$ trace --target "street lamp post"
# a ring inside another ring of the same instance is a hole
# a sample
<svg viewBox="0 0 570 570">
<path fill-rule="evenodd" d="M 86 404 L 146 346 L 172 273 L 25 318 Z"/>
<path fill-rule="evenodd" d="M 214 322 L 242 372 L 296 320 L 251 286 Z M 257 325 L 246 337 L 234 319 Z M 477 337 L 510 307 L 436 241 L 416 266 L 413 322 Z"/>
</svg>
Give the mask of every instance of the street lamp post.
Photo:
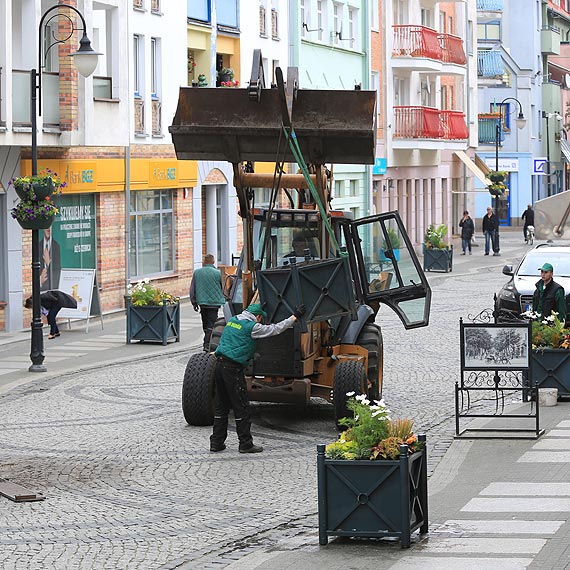
<svg viewBox="0 0 570 570">
<path fill-rule="evenodd" d="M 75 31 L 82 31 L 83 33 L 78 51 L 72 54 L 77 70 L 82 76 L 87 77 L 93 73 L 97 65 L 99 54 L 92 49 L 90 41 L 88 37 L 85 19 L 79 10 L 73 6 L 66 4 L 58 4 L 46 10 L 40 21 L 38 33 L 38 59 L 39 71 L 33 68 L 30 73 L 31 87 L 31 164 L 32 176 L 36 176 L 38 172 L 37 121 L 37 99 L 39 94 L 40 100 L 39 112 L 41 116 L 41 71 L 45 66 L 45 58 L 49 50 L 56 45 L 63 43 L 70 39 Z M 42 323 L 41 318 L 40 289 L 40 252 L 39 229 L 32 229 L 32 309 L 31 338 L 31 349 L 30 358 L 32 363 L 29 368 L 29 372 L 43 372 L 47 370 L 44 364 Z M 42 37 L 49 22 L 60 17 L 66 18 L 70 23 L 71 29 L 68 35 L 62 38 L 52 37 L 53 41 L 42 54 Z M 69 15 L 59 12 L 62 8 L 66 8 L 77 14 L 81 20 L 82 28 L 76 28 L 75 23 Z"/>
<path fill-rule="evenodd" d="M 498 105 L 501 107 L 509 100 L 515 101 L 519 106 L 519 113 L 516 120 L 518 130 L 524 128 L 526 121 L 523 113 L 522 106 L 519 100 L 513 97 L 507 97 Z M 499 171 L 499 147 L 501 132 L 501 120 L 500 116 L 497 120 L 495 138 L 495 171 Z M 499 218 L 499 197 L 497 194 L 494 198 L 494 207 L 495 215 Z M 497 230 L 496 239 L 496 244 L 497 252 L 499 249 L 499 234 Z"/>
</svg>

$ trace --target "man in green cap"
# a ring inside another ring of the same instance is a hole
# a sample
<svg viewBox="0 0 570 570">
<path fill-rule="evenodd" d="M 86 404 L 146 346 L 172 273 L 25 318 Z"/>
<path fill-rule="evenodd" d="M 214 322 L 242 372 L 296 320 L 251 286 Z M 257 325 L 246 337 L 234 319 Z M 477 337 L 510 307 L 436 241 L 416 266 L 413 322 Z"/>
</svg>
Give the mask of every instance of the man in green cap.
<svg viewBox="0 0 570 570">
<path fill-rule="evenodd" d="M 544 318 L 551 316 L 552 311 L 556 312 L 560 321 L 564 323 L 566 316 L 566 305 L 564 288 L 553 280 L 553 266 L 549 263 L 544 263 L 540 270 L 541 274 L 541 278 L 536 284 L 536 289 L 533 295 L 533 310 L 538 313 Z"/>
<path fill-rule="evenodd" d="M 255 302 L 242 312 L 228 320 L 215 353 L 217 361 L 214 376 L 214 421 L 213 432 L 210 438 L 210 451 L 215 452 L 222 451 L 226 448 L 225 441 L 227 437 L 228 415 L 230 408 L 234 411 L 240 453 L 258 453 L 263 451 L 262 447 L 254 444 L 250 429 L 249 404 L 244 371 L 255 352 L 257 339 L 276 336 L 292 326 L 296 320 L 305 313 L 305 305 L 296 306 L 293 315 L 277 323 L 266 325 L 261 324 L 262 318 L 267 316 L 261 305 Z"/>
</svg>

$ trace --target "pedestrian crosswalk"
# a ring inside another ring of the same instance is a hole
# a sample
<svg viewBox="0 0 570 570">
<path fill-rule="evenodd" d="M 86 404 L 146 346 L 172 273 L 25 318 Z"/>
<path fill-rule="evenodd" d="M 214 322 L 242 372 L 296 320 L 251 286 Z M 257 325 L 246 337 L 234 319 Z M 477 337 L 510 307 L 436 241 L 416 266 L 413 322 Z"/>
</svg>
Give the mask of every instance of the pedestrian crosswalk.
<svg viewBox="0 0 570 570">
<path fill-rule="evenodd" d="M 570 518 L 570 483 L 533 480 L 529 481 L 501 481 L 490 483 L 460 509 L 460 518 L 450 519 L 431 532 L 428 540 L 422 541 L 407 555 L 391 566 L 389 570 L 405 570 L 415 568 L 426 570 L 440 570 L 447 567 L 456 570 L 526 570 L 541 551 L 556 535 Z M 545 476 L 551 469 L 550 464 L 570 461 L 570 420 L 562 420 L 540 440 L 535 442 L 530 450 L 519 456 L 517 463 L 543 464 Z M 543 520 L 547 517 L 555 520 Z M 470 517 L 484 517 L 475 519 Z"/>
</svg>

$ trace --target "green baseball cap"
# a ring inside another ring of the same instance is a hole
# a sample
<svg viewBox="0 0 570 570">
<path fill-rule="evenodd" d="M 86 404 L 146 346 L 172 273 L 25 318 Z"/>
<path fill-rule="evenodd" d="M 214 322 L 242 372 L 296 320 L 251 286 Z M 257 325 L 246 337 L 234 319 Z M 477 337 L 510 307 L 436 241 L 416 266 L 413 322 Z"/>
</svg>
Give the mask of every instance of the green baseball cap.
<svg viewBox="0 0 570 570">
<path fill-rule="evenodd" d="M 262 308 L 261 304 L 257 303 L 253 303 L 248 306 L 246 310 L 252 314 L 256 316 L 260 315 L 264 317 L 267 317 L 267 313 Z"/>
<path fill-rule="evenodd" d="M 542 267 L 539 268 L 540 271 L 548 271 L 553 272 L 553 268 L 552 264 L 548 263 L 544 263 Z"/>
</svg>

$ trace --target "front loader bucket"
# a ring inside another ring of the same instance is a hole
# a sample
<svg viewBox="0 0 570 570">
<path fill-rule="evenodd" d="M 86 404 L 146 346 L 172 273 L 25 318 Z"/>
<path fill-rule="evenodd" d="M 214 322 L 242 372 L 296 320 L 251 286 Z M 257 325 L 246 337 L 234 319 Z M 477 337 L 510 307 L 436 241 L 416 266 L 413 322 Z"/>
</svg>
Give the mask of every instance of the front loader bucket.
<svg viewBox="0 0 570 570">
<path fill-rule="evenodd" d="M 181 87 L 178 105 L 173 125 L 169 127 L 178 159 L 229 161 L 234 164 L 242 161 L 295 162 L 282 130 L 282 112 L 278 89 L 263 89 L 259 102 L 248 99 L 248 89 Z M 359 164 L 374 164 L 376 140 L 375 111 L 376 91 L 350 91 L 314 90 L 298 89 L 292 108 L 292 123 L 304 158 L 307 163 L 321 164 L 330 163 Z"/>
</svg>

